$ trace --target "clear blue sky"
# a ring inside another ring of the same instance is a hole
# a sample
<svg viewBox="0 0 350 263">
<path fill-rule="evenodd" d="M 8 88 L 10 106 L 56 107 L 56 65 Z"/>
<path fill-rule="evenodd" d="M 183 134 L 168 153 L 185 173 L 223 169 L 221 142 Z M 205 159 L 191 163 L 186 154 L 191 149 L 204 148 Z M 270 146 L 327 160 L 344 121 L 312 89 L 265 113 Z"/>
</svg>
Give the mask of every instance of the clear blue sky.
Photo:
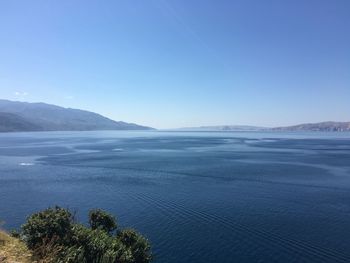
<svg viewBox="0 0 350 263">
<path fill-rule="evenodd" d="M 205 125 L 234 124 L 244 124 L 274 126 L 329 120 L 350 121 L 350 0 L 174 0 L 127 0 L 95 1 L 81 0 L 33 1 L 2 0 L 0 4 L 0 98 L 34 102 L 38 101 L 94 111 L 115 119 L 162 128 Z"/>
</svg>

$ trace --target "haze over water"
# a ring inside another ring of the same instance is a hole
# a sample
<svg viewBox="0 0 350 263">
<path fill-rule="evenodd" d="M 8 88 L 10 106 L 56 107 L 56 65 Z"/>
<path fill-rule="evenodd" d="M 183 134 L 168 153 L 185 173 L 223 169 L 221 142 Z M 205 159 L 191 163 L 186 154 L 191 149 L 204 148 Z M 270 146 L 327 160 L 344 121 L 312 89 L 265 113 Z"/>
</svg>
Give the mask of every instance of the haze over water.
<svg viewBox="0 0 350 263">
<path fill-rule="evenodd" d="M 18 228 L 31 213 L 55 204 L 77 210 L 77 215 L 84 221 L 87 210 L 98 207 L 117 214 L 119 225 L 134 227 L 147 236 L 152 244 L 156 262 L 174 263 L 183 262 L 323 262 L 350 262 L 350 244 L 348 240 L 350 229 L 350 133 L 268 133 L 249 132 L 245 133 L 213 132 L 61 132 L 0 134 L 0 219 L 6 220 L 6 229 Z"/>
</svg>

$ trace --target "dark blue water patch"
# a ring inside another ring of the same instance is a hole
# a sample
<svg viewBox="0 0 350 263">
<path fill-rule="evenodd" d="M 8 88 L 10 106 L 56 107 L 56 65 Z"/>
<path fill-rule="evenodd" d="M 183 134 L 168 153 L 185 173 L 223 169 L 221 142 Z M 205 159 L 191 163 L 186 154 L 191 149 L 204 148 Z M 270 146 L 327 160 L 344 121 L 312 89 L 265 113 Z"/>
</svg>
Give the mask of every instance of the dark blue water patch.
<svg viewBox="0 0 350 263">
<path fill-rule="evenodd" d="M 83 222 L 87 221 L 86 214 L 90 208 L 100 207 L 117 215 L 119 225 L 135 227 L 150 239 L 155 255 L 155 262 L 173 263 L 180 262 L 350 262 L 350 246 L 348 241 L 350 230 L 350 151 L 346 147 L 348 139 L 325 139 L 275 138 L 270 132 L 266 137 L 262 134 L 235 137 L 227 134 L 177 133 L 173 135 L 154 132 L 147 135 L 110 133 L 106 134 L 67 133 L 18 136 L 12 135 L 12 144 L 0 136 L 0 146 L 3 150 L 0 160 L 0 218 L 6 221 L 5 228 L 19 227 L 28 215 L 36 211 L 56 204 L 76 210 L 78 216 Z M 19 148 L 28 148 L 24 155 L 18 153 Z"/>
<path fill-rule="evenodd" d="M 77 149 L 83 149 L 105 151 L 112 151 L 115 149 L 120 149 L 129 151 L 148 150 L 182 150 L 193 147 L 209 147 L 222 145 L 226 144 L 228 138 L 214 138 L 206 137 L 202 138 L 186 137 L 182 137 L 174 141 L 172 137 L 162 137 L 160 138 L 138 138 L 118 140 L 113 141 L 113 140 L 101 143 L 96 143 L 78 146 Z M 236 139 L 236 141 L 241 143 L 244 141 L 240 139 Z M 205 144 L 202 142 L 205 141 Z"/>
<path fill-rule="evenodd" d="M 34 156 L 39 156 L 57 154 L 63 154 L 72 153 L 75 151 L 65 147 L 55 146 L 48 146 L 46 147 L 40 146 L 38 147 L 1 147 L 0 150 L 0 156 Z"/>
<path fill-rule="evenodd" d="M 260 147 L 279 148 L 299 149 L 312 150 L 334 150 L 332 151 L 341 150 L 350 150 L 350 139 L 335 139 L 331 140 L 327 139 L 278 139 L 274 139 L 260 140 L 256 140 L 256 146 Z"/>
</svg>

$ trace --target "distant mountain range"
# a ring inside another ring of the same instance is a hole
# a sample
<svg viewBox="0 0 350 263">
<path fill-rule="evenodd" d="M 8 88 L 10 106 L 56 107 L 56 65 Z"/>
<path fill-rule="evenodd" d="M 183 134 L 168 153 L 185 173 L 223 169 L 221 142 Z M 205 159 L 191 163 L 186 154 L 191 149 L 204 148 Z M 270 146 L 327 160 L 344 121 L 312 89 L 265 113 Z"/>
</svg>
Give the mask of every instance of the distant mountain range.
<svg viewBox="0 0 350 263">
<path fill-rule="evenodd" d="M 302 124 L 293 126 L 283 127 L 274 128 L 271 130 L 280 131 L 350 131 L 350 122 L 333 122 L 329 121 L 329 122 L 314 123 Z"/>
<path fill-rule="evenodd" d="M 337 132 L 346 131 L 350 131 L 350 122 L 322 122 L 318 123 L 314 123 L 302 124 L 293 126 L 279 127 L 272 128 L 252 126 L 238 125 L 231 125 L 209 126 L 192 127 L 176 129 L 183 131 L 339 131 Z"/>
<path fill-rule="evenodd" d="M 258 131 L 265 130 L 268 128 L 254 126 L 242 125 L 220 125 L 216 126 L 209 126 L 191 127 L 187 127 L 178 129 L 176 130 L 187 131 Z"/>
<path fill-rule="evenodd" d="M 31 131 L 82 131 L 105 130 L 149 130 L 153 128 L 138 125 L 133 123 L 128 123 L 120 121 L 115 121 L 93 112 L 86 111 L 77 109 L 65 108 L 49 104 L 41 103 L 32 103 L 4 100 L 0 100 L 0 132 Z"/>
<path fill-rule="evenodd" d="M 82 131 L 105 130 L 151 130 L 152 128 L 135 124 L 112 120 L 96 113 L 77 109 L 65 108 L 49 104 L 41 103 L 32 103 L 4 100 L 0 100 L 0 132 L 33 131 Z M 323 122 L 319 123 L 311 123 L 292 126 L 271 128 L 242 125 L 231 125 L 209 126 L 194 127 L 175 129 L 181 131 L 350 131 L 350 122 Z"/>
</svg>

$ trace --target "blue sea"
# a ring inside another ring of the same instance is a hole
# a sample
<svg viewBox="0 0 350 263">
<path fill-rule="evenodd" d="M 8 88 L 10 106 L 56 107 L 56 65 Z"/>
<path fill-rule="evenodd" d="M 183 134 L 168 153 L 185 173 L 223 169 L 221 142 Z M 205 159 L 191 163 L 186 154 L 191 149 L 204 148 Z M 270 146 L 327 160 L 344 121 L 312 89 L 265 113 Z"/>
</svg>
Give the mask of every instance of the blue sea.
<svg viewBox="0 0 350 263">
<path fill-rule="evenodd" d="M 119 227 L 134 227 L 148 238 L 152 245 L 156 263 L 209 262 L 229 263 L 236 262 L 350 262 L 350 133 L 208 132 L 163 132 L 157 131 L 135 132 L 101 131 L 97 132 L 59 132 L 15 133 L 0 134 L 0 219 L 5 221 L 5 229 L 19 228 L 29 214 L 51 206 L 58 205 L 75 210 L 80 221 L 87 222 L 87 210 L 94 208 L 103 208 L 117 215 Z"/>
</svg>

